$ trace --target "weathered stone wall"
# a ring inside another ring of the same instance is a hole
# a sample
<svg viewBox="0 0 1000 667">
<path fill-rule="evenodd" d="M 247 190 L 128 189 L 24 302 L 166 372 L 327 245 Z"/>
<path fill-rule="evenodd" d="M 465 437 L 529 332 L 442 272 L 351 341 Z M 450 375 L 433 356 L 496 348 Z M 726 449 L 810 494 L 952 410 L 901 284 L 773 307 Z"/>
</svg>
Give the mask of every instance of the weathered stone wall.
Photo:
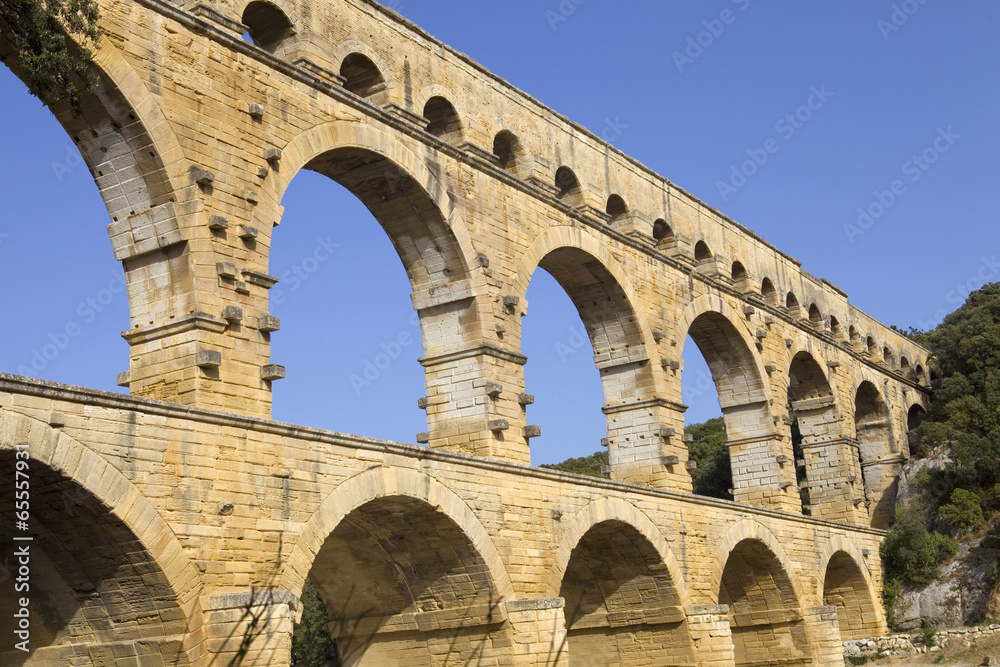
<svg viewBox="0 0 1000 667">
<path fill-rule="evenodd" d="M 6 467 L 17 444 L 28 446 L 33 484 L 60 491 L 38 496 L 30 511 L 38 558 L 58 567 L 36 578 L 38 600 L 52 600 L 63 582 L 95 610 L 39 606 L 37 623 L 56 630 L 51 648 L 39 650 L 39 657 L 85 645 L 91 651 L 111 651 L 110 645 L 183 647 L 184 660 L 194 664 L 232 658 L 258 615 L 251 664 L 277 664 L 287 660 L 289 634 L 304 580 L 309 575 L 323 594 L 342 636 L 397 664 L 429 664 L 479 649 L 504 664 L 552 664 L 555 646 L 565 655 L 596 637 L 614 638 L 631 664 L 662 664 L 663 655 L 692 664 L 725 664 L 734 651 L 729 631 L 766 649 L 777 628 L 794 625 L 797 656 L 820 665 L 829 645 L 840 651 L 840 627 L 885 628 L 880 609 L 881 578 L 877 550 L 882 531 L 661 489 L 587 478 L 510 463 L 4 376 L 0 378 L 0 450 Z M 102 550 L 108 574 L 93 573 L 86 587 L 60 566 L 92 548 L 64 533 L 85 516 L 115 529 L 121 552 Z M 828 591 L 830 561 L 838 566 L 833 582 L 847 581 L 864 603 L 845 605 Z M 76 626 L 107 612 L 121 626 L 110 635 Z M 134 592 L 124 590 L 128 577 L 115 574 L 135 570 Z"/>
</svg>

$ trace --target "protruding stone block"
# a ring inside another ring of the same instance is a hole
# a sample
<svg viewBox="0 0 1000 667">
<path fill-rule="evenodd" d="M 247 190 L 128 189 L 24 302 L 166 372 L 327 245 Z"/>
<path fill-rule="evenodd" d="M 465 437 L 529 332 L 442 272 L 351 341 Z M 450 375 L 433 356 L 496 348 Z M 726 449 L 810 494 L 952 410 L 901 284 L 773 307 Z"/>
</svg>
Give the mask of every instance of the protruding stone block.
<svg viewBox="0 0 1000 667">
<path fill-rule="evenodd" d="M 429 399 L 426 397 L 421 397 L 417 399 L 417 404 L 419 409 L 426 410 L 429 404 Z"/>
<path fill-rule="evenodd" d="M 243 309 L 240 307 L 232 305 L 226 305 L 222 311 L 222 317 L 232 324 L 242 321 L 243 317 Z"/>
<path fill-rule="evenodd" d="M 122 387 L 129 387 L 131 380 L 131 371 L 125 371 L 118 374 L 116 378 L 116 382 L 117 386 Z"/>
<path fill-rule="evenodd" d="M 241 239 L 248 240 L 254 240 L 258 237 L 259 231 L 257 228 L 250 226 L 241 226 L 239 231 L 239 235 Z"/>
<path fill-rule="evenodd" d="M 680 362 L 676 360 L 672 359 L 665 358 L 661 358 L 660 362 L 661 366 L 664 370 L 678 370 L 680 367 Z"/>
<path fill-rule="evenodd" d="M 421 444 L 425 444 L 429 443 L 430 439 L 430 433 L 426 432 L 417 433 L 415 438 L 417 443 Z"/>
<path fill-rule="evenodd" d="M 271 381 L 285 378 L 286 374 L 285 367 L 278 364 L 266 364 L 261 369 L 261 379 L 267 381 Z"/>
<path fill-rule="evenodd" d="M 523 406 L 532 405 L 535 401 L 535 396 L 531 394 L 525 393 L 521 393 L 518 397 L 518 403 Z"/>
<path fill-rule="evenodd" d="M 689 460 L 685 462 L 685 468 L 690 471 L 693 470 L 697 469 L 699 463 L 695 460 Z"/>
<path fill-rule="evenodd" d="M 488 429 L 496 433 L 497 432 L 501 432 L 509 429 L 509 424 L 508 420 L 499 419 L 497 420 L 490 420 L 488 423 Z"/>
<path fill-rule="evenodd" d="M 280 319 L 274 316 L 268 314 L 258 317 L 257 324 L 258 331 L 259 330 L 266 333 L 271 333 L 280 329 Z"/>
<path fill-rule="evenodd" d="M 528 439 L 541 436 L 541 427 L 537 425 L 529 425 L 524 427 L 523 432 L 523 436 Z"/>
<path fill-rule="evenodd" d="M 200 166 L 193 166 L 190 170 L 190 174 L 193 181 L 200 185 L 209 185 L 213 183 L 215 179 L 214 173 Z"/>
<path fill-rule="evenodd" d="M 662 460 L 663 464 L 667 466 L 671 466 L 678 465 L 680 461 L 679 456 L 675 455 L 662 456 Z"/>
<path fill-rule="evenodd" d="M 49 425 L 55 428 L 60 428 L 65 426 L 66 421 L 65 414 L 61 412 L 57 411 L 53 411 L 50 415 L 49 421 Z"/>
<path fill-rule="evenodd" d="M 661 438 L 670 438 L 676 435 L 676 429 L 672 427 L 660 427 L 658 433 Z"/>
<path fill-rule="evenodd" d="M 485 393 L 492 398 L 498 398 L 501 394 L 503 390 L 502 385 L 496 383 L 490 382 L 485 385 Z"/>
<path fill-rule="evenodd" d="M 261 120 L 264 114 L 264 109 L 262 105 L 258 103 L 248 103 L 248 114 L 253 118 L 257 120 Z"/>
<path fill-rule="evenodd" d="M 503 298 L 503 304 L 505 308 L 512 309 L 516 308 L 520 302 L 520 297 L 516 295 L 505 295 Z"/>
<path fill-rule="evenodd" d="M 216 265 L 217 273 L 220 277 L 227 278 L 235 278 L 237 274 L 236 266 L 232 263 L 226 262 L 218 262 Z"/>
<path fill-rule="evenodd" d="M 610 446 L 610 442 L 608 438 L 607 439 L 606 437 L 601 439 L 600 443 L 602 447 L 607 448 Z"/>
<path fill-rule="evenodd" d="M 282 152 L 280 148 L 274 147 L 269 147 L 264 150 L 263 155 L 264 159 L 269 162 L 275 162 L 281 160 L 282 156 Z"/>
<path fill-rule="evenodd" d="M 240 294 L 246 295 L 250 294 L 249 288 L 245 282 L 241 281 L 235 281 L 235 291 Z"/>
<path fill-rule="evenodd" d="M 209 219 L 209 228 L 215 231 L 219 231 L 228 229 L 229 225 L 227 218 L 218 214 L 212 214 Z"/>
<path fill-rule="evenodd" d="M 221 352 L 214 350 L 200 350 L 196 352 L 195 361 L 196 365 L 201 368 L 218 368 L 221 364 Z"/>
</svg>

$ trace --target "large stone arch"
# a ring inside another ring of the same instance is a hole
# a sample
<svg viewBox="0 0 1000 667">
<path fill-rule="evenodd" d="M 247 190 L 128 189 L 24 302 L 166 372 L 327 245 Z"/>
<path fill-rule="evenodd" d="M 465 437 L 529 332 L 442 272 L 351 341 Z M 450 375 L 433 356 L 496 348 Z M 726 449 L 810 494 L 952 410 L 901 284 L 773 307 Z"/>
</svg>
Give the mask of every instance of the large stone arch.
<svg viewBox="0 0 1000 667">
<path fill-rule="evenodd" d="M 345 665 L 358 663 L 363 659 L 382 663 L 390 658 L 409 664 L 426 663 L 446 643 L 449 656 L 500 655 L 491 642 L 510 633 L 505 609 L 512 596 L 512 586 L 499 555 L 484 527 L 460 498 L 430 476 L 406 469 L 374 468 L 345 481 L 320 504 L 297 543 L 281 577 L 296 593 L 304 583 L 302 572 L 308 559 L 308 574 L 324 599 Z"/>
<path fill-rule="evenodd" d="M 31 542 L 32 653 L 7 656 L 16 664 L 33 664 L 37 661 L 65 662 L 80 651 L 112 652 L 98 647 L 132 638 L 140 655 L 178 665 L 195 664 L 204 650 L 202 613 L 200 608 L 201 576 L 167 523 L 139 489 L 108 461 L 67 434 L 36 419 L 0 409 L 0 458 L 12 471 L 19 445 L 27 444 L 31 500 L 30 533 L 36 538 Z M 10 543 L 5 535 L 4 553 L 21 542 Z M 53 644 L 41 647 L 40 637 Z"/>
<path fill-rule="evenodd" d="M 620 664 L 638 665 L 686 664 L 694 660 L 694 647 L 686 617 L 687 592 L 680 567 L 658 529 L 643 512 L 623 500 L 603 498 L 594 500 L 567 519 L 561 534 L 549 583 L 564 601 L 569 665 Z"/>
<path fill-rule="evenodd" d="M 325 539 L 350 512 L 371 501 L 391 496 L 402 496 L 425 502 L 445 515 L 459 527 L 486 563 L 498 595 L 505 599 L 514 597 L 514 589 L 503 561 L 489 533 L 466 503 L 456 494 L 433 477 L 416 471 L 399 468 L 375 467 L 345 480 L 320 503 L 302 530 L 281 570 L 279 588 L 300 592 L 314 560 Z"/>
<path fill-rule="evenodd" d="M 513 288 L 518 298 L 523 299 L 531 279 L 537 269 L 544 269 L 558 282 L 576 308 L 591 343 L 604 394 L 609 458 L 614 479 L 690 490 L 690 475 L 680 463 L 687 459 L 686 450 L 679 437 L 662 436 L 664 426 L 674 423 L 674 413 L 662 390 L 662 380 L 651 357 L 652 334 L 628 274 L 613 256 L 609 245 L 602 242 L 588 230 L 578 226 L 557 226 L 540 233 L 529 245 L 517 264 Z M 674 462 L 664 467 L 664 459 Z"/>
<path fill-rule="evenodd" d="M 777 652 L 783 659 L 798 660 L 787 664 L 810 664 L 812 649 L 803 604 L 806 600 L 797 576 L 782 546 L 771 532 L 756 522 L 744 520 L 732 527 L 721 541 L 712 575 L 714 590 L 718 591 L 718 604 L 729 604 L 729 617 L 737 666 L 763 663 Z"/>
<path fill-rule="evenodd" d="M 836 606 L 842 641 L 882 635 L 886 628 L 885 616 L 865 555 L 844 535 L 835 535 L 825 542 L 819 552 L 819 575 L 816 581 L 817 587 L 815 594 L 822 600 L 824 605 Z"/>
<path fill-rule="evenodd" d="M 794 467 L 789 461 L 788 445 L 775 425 L 768 375 L 743 322 L 745 318 L 718 295 L 702 295 L 688 304 L 677 325 L 676 340 L 685 340 L 689 334 L 708 364 L 717 390 L 726 428 L 733 478 L 734 500 L 755 504 L 763 504 L 794 511 L 801 507 L 794 489 Z"/>
</svg>

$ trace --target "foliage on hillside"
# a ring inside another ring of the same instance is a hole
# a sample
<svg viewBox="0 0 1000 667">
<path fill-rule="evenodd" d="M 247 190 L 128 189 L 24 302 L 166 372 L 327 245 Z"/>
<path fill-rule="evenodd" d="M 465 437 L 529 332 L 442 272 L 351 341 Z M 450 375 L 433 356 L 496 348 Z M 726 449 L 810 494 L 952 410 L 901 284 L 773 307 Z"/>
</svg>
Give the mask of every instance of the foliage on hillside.
<svg viewBox="0 0 1000 667">
<path fill-rule="evenodd" d="M 88 48 L 76 46 L 67 36 L 67 32 L 77 35 L 84 44 L 96 42 L 99 37 L 98 27 L 99 9 L 96 0 L 0 0 L 0 17 L 6 25 L 5 37 L 10 39 L 17 50 L 19 74 L 33 94 L 48 106 L 65 99 L 77 116 L 80 112 L 82 92 L 95 89 L 98 83 L 97 76 L 91 68 L 91 53 Z"/>
<path fill-rule="evenodd" d="M 940 469 L 926 469 L 916 478 L 921 492 L 908 507 L 898 507 L 895 523 L 881 548 L 886 577 L 887 604 L 903 583 L 921 586 L 930 582 L 937 574 L 939 565 L 958 550 L 953 538 L 962 538 L 986 548 L 989 534 L 981 544 L 982 532 L 1000 518 L 1000 283 L 992 283 L 971 294 L 964 305 L 946 317 L 936 329 L 930 332 L 910 331 L 909 336 L 930 348 L 940 379 L 930 409 L 922 423 L 911 435 L 910 450 L 916 456 L 927 456 L 933 451 L 948 451 L 950 461 Z"/>
<path fill-rule="evenodd" d="M 587 457 L 571 458 L 555 464 L 543 464 L 539 467 L 595 477 L 609 478 L 608 474 L 602 472 L 602 468 L 609 465 L 609 458 L 608 453 L 605 449 L 604 451 L 599 451 Z"/>
</svg>

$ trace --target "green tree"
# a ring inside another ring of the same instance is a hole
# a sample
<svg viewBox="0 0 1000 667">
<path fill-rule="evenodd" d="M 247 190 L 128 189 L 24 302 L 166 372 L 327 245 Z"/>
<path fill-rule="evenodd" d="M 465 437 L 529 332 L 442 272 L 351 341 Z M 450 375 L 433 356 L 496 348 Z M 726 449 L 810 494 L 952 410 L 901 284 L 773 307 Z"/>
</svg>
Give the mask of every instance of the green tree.
<svg viewBox="0 0 1000 667">
<path fill-rule="evenodd" d="M 539 467 L 595 477 L 609 478 L 609 474 L 602 472 L 602 468 L 609 465 L 609 456 L 607 450 L 596 452 L 590 456 L 577 458 L 571 458 L 555 464 L 543 464 Z"/>
<path fill-rule="evenodd" d="M 31 92 L 45 104 L 50 106 L 62 100 L 67 100 L 75 116 L 81 112 L 81 97 L 84 91 L 96 89 L 98 79 L 91 66 L 91 52 L 88 45 L 96 42 L 99 37 L 98 27 L 99 9 L 96 0 L 0 0 L 0 10 L 5 36 L 9 36 L 16 50 L 19 74 Z M 80 45 L 69 39 L 67 32 L 78 36 Z"/>
<path fill-rule="evenodd" d="M 896 581 L 922 586 L 929 584 L 935 578 L 942 563 L 958 551 L 958 543 L 944 535 L 928 531 L 924 519 L 919 512 L 909 510 L 901 504 L 897 509 L 895 523 L 880 545 L 880 552 L 887 581 Z"/>
<path fill-rule="evenodd" d="M 692 425 L 685 428 L 685 434 L 693 438 L 688 444 L 689 458 L 697 462 L 697 467 L 691 472 L 693 492 L 700 495 L 730 500 L 734 497 L 730 491 L 733 485 L 729 449 L 727 444 L 727 435 L 723 418 L 718 417 L 699 424 Z"/>
<path fill-rule="evenodd" d="M 340 663 L 337 654 L 336 643 L 329 633 L 329 618 L 325 605 L 313 583 L 307 579 L 302 591 L 301 602 L 303 608 L 301 621 L 295 625 L 292 641 L 292 664 L 296 667 L 339 667 Z"/>
<path fill-rule="evenodd" d="M 982 509 L 980 496 L 976 493 L 966 489 L 956 488 L 951 494 L 948 503 L 940 507 L 939 515 L 960 531 L 967 532 L 977 530 L 985 526 L 985 520 Z"/>
</svg>

